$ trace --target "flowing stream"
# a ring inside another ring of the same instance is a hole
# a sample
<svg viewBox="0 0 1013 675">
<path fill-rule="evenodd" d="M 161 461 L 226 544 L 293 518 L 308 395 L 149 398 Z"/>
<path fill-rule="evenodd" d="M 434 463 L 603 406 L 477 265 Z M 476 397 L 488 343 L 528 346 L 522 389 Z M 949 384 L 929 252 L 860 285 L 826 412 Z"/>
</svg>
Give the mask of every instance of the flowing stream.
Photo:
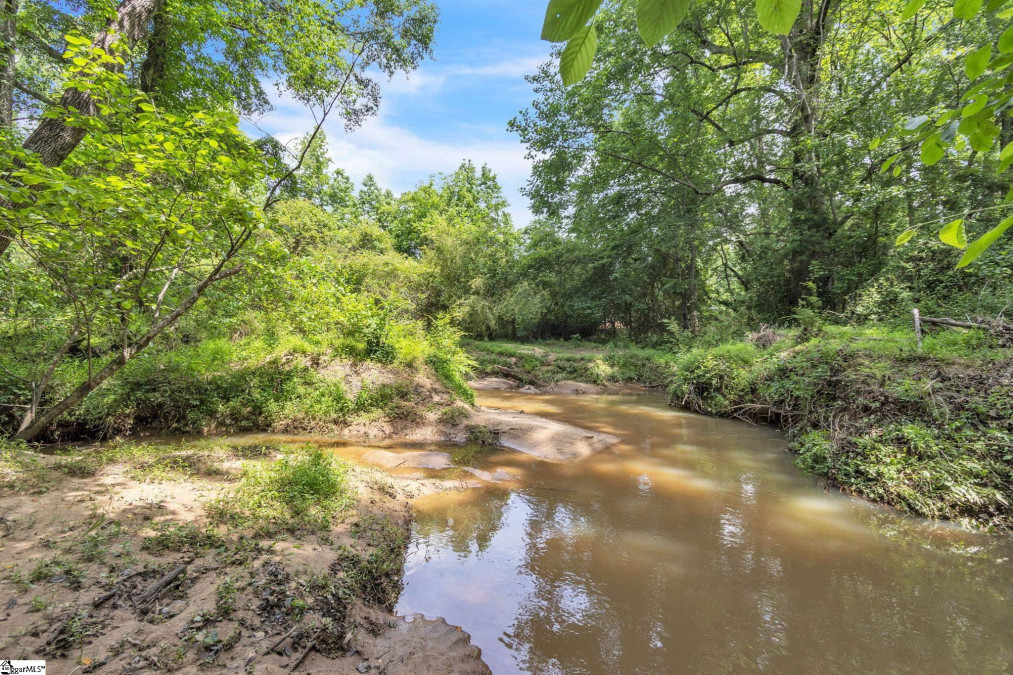
<svg viewBox="0 0 1013 675">
<path fill-rule="evenodd" d="M 911 517 L 823 488 L 793 467 L 781 433 L 739 422 L 707 418 L 669 408 L 661 395 L 585 396 L 524 395 L 512 392 L 481 392 L 481 405 L 524 411 L 619 436 L 621 444 L 586 461 L 569 464 L 542 462 L 517 453 L 500 453 L 482 460 L 477 468 L 512 472 L 517 481 L 426 498 L 416 505 L 416 521 L 398 613 L 442 617 L 469 632 L 494 673 L 727 673 L 757 670 L 776 673 L 988 673 L 1013 671 L 1013 542 Z"/>
</svg>

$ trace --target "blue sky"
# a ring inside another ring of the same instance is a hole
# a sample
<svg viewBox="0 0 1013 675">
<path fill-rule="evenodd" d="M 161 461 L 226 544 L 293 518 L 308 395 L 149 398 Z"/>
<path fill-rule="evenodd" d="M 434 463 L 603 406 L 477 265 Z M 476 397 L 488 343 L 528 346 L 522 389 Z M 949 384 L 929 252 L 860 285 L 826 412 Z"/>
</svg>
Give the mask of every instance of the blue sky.
<svg viewBox="0 0 1013 675">
<path fill-rule="evenodd" d="M 498 175 L 510 204 L 516 227 L 530 222 L 527 200 L 518 192 L 528 179 L 530 166 L 517 136 L 506 131 L 507 122 L 533 100 L 532 89 L 523 78 L 549 57 L 550 44 L 538 40 L 547 0 L 436 0 L 441 13 L 433 59 L 409 76 L 398 76 L 383 85 L 383 101 L 378 115 L 350 134 L 346 134 L 339 119 L 326 125 L 332 159 L 358 183 L 371 172 L 379 181 L 397 192 L 411 189 L 435 172 L 451 172 L 465 159 L 490 166 Z M 301 135 L 313 126 L 311 117 L 296 105 L 277 104 L 275 112 L 260 121 L 260 126 L 285 141 Z"/>
</svg>

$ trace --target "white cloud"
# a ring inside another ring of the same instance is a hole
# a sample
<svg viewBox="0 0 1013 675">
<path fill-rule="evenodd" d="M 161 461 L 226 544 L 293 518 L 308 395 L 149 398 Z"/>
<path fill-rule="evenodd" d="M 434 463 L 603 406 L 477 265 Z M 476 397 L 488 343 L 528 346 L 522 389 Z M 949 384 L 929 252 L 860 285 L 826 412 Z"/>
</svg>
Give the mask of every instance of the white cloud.
<svg viewBox="0 0 1013 675">
<path fill-rule="evenodd" d="M 486 164 L 496 173 L 511 205 L 511 212 L 516 226 L 523 227 L 531 220 L 527 199 L 519 193 L 529 177 L 531 165 L 525 156 L 525 148 L 513 137 L 480 133 L 450 142 L 428 139 L 413 131 L 390 122 L 382 111 L 379 116 L 367 120 L 361 128 L 349 133 L 344 130 L 339 120 L 327 123 L 325 127 L 329 143 L 329 154 L 335 166 L 344 169 L 357 184 L 372 173 L 382 185 L 398 192 L 412 189 L 433 174 L 453 172 L 464 160 L 470 160 L 479 166 Z M 277 103 L 275 111 L 259 121 L 258 126 L 284 143 L 289 143 L 309 132 L 315 123 L 311 115 L 294 104 Z"/>
<path fill-rule="evenodd" d="M 486 164 L 496 173 L 510 203 L 515 226 L 522 227 L 531 221 L 527 199 L 519 193 L 530 175 L 531 164 L 518 138 L 504 131 L 506 119 L 458 119 L 451 112 L 439 129 L 412 125 L 409 113 L 413 106 L 435 103 L 452 111 L 462 91 L 475 91 L 475 80 L 494 81 L 497 86 L 523 85 L 523 76 L 536 70 L 544 57 L 532 56 L 528 54 L 507 58 L 505 52 L 479 55 L 475 60 L 486 65 L 452 64 L 429 64 L 407 76 L 397 75 L 382 86 L 384 98 L 379 116 L 367 120 L 360 129 L 346 134 L 340 120 L 329 121 L 325 127 L 330 145 L 329 152 L 336 166 L 342 168 L 359 184 L 367 174 L 373 174 L 381 184 L 398 192 L 410 190 L 433 174 L 453 172 L 465 159 L 479 166 Z M 312 130 L 315 123 L 311 114 L 297 102 L 278 97 L 273 112 L 258 121 L 257 126 L 286 144 Z M 446 140 L 451 129 L 456 133 Z"/>
</svg>

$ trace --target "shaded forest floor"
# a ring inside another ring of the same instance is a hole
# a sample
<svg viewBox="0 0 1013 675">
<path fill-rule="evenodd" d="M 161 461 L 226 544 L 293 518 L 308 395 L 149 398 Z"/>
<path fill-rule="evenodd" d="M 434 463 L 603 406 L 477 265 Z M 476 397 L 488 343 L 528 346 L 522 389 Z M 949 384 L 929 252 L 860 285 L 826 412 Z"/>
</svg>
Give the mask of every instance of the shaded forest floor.
<svg viewBox="0 0 1013 675">
<path fill-rule="evenodd" d="M 529 386 L 573 379 L 595 383 L 632 382 L 666 387 L 672 404 L 707 414 L 775 424 L 786 430 L 797 466 L 850 493 L 921 516 L 953 520 L 978 529 L 1013 531 L 1013 350 L 1000 348 L 990 335 L 977 331 L 940 331 L 927 335 L 923 351 L 917 351 L 911 331 L 867 328 L 826 328 L 811 333 L 763 331 L 736 342 L 675 352 L 573 343 L 541 343 L 534 345 L 471 342 L 467 346 L 485 376 L 511 377 Z"/>
</svg>

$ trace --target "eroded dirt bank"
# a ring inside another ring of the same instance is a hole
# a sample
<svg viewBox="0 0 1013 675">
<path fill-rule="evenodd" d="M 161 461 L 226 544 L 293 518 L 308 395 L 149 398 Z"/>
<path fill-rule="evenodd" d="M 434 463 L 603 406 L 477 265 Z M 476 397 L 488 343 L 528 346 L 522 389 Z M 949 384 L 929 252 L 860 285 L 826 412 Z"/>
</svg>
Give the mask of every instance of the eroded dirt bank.
<svg viewBox="0 0 1013 675">
<path fill-rule="evenodd" d="M 307 672 L 350 673 L 489 673 L 467 633 L 440 620 L 404 619 L 390 614 L 399 594 L 412 498 L 435 491 L 460 488 L 460 481 L 399 477 L 351 464 L 343 478 L 348 500 L 340 515 L 322 529 L 300 531 L 267 522 L 248 522 L 239 527 L 222 525 L 221 510 L 228 507 L 231 490 L 250 462 L 272 462 L 281 448 L 250 445 L 151 453 L 144 450 L 109 464 L 82 458 L 24 456 L 6 463 L 0 522 L 0 653 L 15 658 L 44 658 L 55 675 L 95 672 L 128 673 L 215 670 L 256 673 Z"/>
</svg>

